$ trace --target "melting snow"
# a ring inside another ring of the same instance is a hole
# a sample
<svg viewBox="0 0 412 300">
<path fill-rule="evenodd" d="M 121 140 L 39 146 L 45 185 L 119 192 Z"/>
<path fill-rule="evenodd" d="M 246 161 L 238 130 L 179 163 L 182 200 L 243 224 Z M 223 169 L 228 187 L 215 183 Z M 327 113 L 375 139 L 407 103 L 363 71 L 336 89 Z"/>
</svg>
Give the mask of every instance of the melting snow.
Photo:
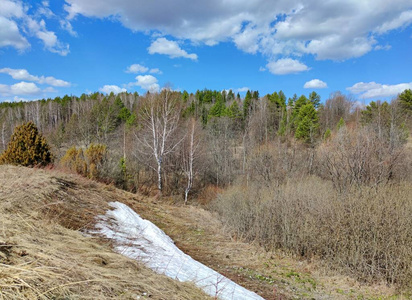
<svg viewBox="0 0 412 300">
<path fill-rule="evenodd" d="M 144 220 L 128 206 L 119 202 L 113 202 L 109 204 L 115 209 L 107 212 L 105 216 L 100 216 L 100 220 L 96 227 L 99 234 L 111 239 L 115 242 L 115 248 L 117 252 L 134 259 L 141 261 L 147 266 L 156 272 L 181 281 L 190 281 L 194 283 L 208 294 L 214 297 L 217 295 L 219 299 L 242 300 L 264 299 L 252 292 L 242 287 L 220 274 L 190 257 L 175 246 L 173 240 L 160 229 L 148 220 Z"/>
</svg>

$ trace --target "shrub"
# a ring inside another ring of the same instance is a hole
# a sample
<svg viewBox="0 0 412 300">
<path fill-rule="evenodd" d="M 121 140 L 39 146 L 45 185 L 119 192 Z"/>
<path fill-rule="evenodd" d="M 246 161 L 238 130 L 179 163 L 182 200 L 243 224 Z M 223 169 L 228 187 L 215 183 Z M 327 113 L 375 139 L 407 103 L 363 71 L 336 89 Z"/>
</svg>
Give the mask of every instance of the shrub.
<svg viewBox="0 0 412 300">
<path fill-rule="evenodd" d="M 281 249 L 309 259 L 320 258 L 328 269 L 333 269 L 339 272 L 354 275 L 360 280 L 372 283 L 385 281 L 403 288 L 412 288 L 412 198 L 412 184 L 384 185 L 375 188 L 365 187 L 348 189 L 346 195 L 333 190 L 331 182 L 315 177 L 308 177 L 301 180 L 289 180 L 286 184 L 264 188 L 262 185 L 252 184 L 247 188 L 241 187 L 233 187 L 218 197 L 213 206 L 228 226 L 233 229 L 234 233 L 251 241 L 257 241 L 268 249 Z"/>
<path fill-rule="evenodd" d="M 60 162 L 62 165 L 70 170 L 82 175 L 85 176 L 87 175 L 87 164 L 84 158 L 83 150 L 80 148 L 78 149 L 74 146 L 67 150 L 65 154 L 62 158 Z"/>
<path fill-rule="evenodd" d="M 106 145 L 100 144 L 92 144 L 84 151 L 80 148 L 78 149 L 74 146 L 68 149 L 63 157 L 60 161 L 61 165 L 79 174 L 92 178 L 100 178 L 102 169 L 105 162 L 107 153 L 106 149 Z"/>
<path fill-rule="evenodd" d="M 29 122 L 27 123 L 16 127 L 6 150 L 0 157 L 0 163 L 28 166 L 45 166 L 52 162 L 53 157 L 50 151 L 50 148 L 44 137 L 40 134 L 37 128 L 33 122 Z"/>
</svg>

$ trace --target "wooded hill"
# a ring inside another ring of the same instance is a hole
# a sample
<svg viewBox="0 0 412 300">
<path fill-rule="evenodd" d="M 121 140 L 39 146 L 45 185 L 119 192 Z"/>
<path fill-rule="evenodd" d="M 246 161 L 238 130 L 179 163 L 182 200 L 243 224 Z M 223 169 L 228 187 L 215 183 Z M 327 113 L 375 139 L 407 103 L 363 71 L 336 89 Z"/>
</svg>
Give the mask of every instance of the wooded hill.
<svg viewBox="0 0 412 300">
<path fill-rule="evenodd" d="M 5 150 L 15 127 L 32 120 L 52 147 L 57 165 L 64 156 L 63 163 L 83 174 L 111 182 L 130 190 L 147 190 L 156 187 L 167 193 L 184 195 L 184 191 L 193 187 L 196 191 L 210 184 L 223 188 L 238 180 L 262 179 L 269 180 L 304 171 L 312 175 L 318 167 L 315 163 L 315 149 L 325 147 L 329 140 L 335 138 L 339 128 L 346 127 L 348 136 L 365 131 L 376 136 L 373 147 L 379 147 L 383 152 L 376 163 L 388 162 L 377 179 L 371 174 L 358 179 L 362 181 L 381 181 L 400 174 L 388 173 L 393 166 L 394 153 L 402 148 L 406 141 L 412 108 L 412 92 L 407 90 L 391 103 L 376 101 L 363 108 L 341 93 L 335 93 L 322 104 L 319 96 L 314 92 L 307 96 L 287 98 L 282 91 L 261 97 L 257 91 L 248 91 L 242 100 L 232 92 L 204 90 L 191 94 L 165 90 L 158 94 L 147 94 L 143 96 L 127 93 L 105 95 L 96 93 L 79 97 L 69 96 L 37 101 L 0 104 L 0 152 Z M 274 154 L 264 153 L 276 143 L 278 159 L 276 168 L 268 163 Z M 101 152 L 96 158 L 88 157 L 84 150 L 90 147 Z M 321 171 L 322 178 L 328 175 Z"/>
<path fill-rule="evenodd" d="M 99 93 L 27 102 L 0 104 L 0 151 L 4 152 L 15 127 L 28 121 L 33 121 L 50 145 L 55 165 L 90 178 L 113 184 L 126 190 L 163 195 L 182 203 L 197 201 L 218 212 L 236 235 L 259 242 L 269 249 L 283 249 L 309 259 L 320 258 L 330 266 L 368 282 L 384 281 L 405 288 L 410 288 L 412 273 L 412 222 L 408 216 L 412 215 L 411 183 L 412 165 L 412 148 L 408 142 L 412 112 L 412 90 L 406 90 L 390 102 L 373 101 L 365 107 L 338 92 L 322 103 L 316 93 L 288 98 L 281 91 L 261 97 L 257 91 L 248 91 L 243 100 L 232 92 L 204 90 L 192 94 L 165 90 L 161 92 L 142 95 L 126 93 L 105 95 Z"/>
</svg>

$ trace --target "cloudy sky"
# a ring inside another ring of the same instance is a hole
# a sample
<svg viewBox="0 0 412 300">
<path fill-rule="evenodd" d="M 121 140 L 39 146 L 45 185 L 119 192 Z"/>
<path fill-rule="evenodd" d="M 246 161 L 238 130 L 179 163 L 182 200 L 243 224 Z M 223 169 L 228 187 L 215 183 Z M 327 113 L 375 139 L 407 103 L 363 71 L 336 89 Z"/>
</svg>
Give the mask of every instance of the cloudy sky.
<svg viewBox="0 0 412 300">
<path fill-rule="evenodd" d="M 332 92 L 339 91 L 366 102 L 377 99 L 390 99 L 406 88 L 412 88 L 412 0 L 276 0 L 210 0 L 206 1 L 172 0 L 74 0 L 34 1 L 0 0 L 0 101 L 28 100 L 99 91 L 105 93 L 126 91 L 142 93 L 168 86 L 177 90 L 193 92 L 205 88 L 220 90 L 227 89 L 242 92 L 248 89 L 258 90 L 262 95 L 283 89 L 287 96 L 318 92 L 324 101 Z"/>
</svg>

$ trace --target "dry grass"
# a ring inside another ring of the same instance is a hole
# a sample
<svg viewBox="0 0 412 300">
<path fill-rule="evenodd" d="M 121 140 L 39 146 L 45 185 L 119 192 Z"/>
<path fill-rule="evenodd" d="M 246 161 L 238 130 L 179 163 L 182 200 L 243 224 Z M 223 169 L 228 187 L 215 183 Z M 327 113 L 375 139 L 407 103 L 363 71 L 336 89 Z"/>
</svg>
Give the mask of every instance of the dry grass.
<svg viewBox="0 0 412 300">
<path fill-rule="evenodd" d="M 107 202 L 119 200 L 123 202 L 132 195 L 74 176 L 60 174 L 48 171 L 0 165 L 0 299 L 142 299 L 146 298 L 159 299 L 210 299 L 193 285 L 174 281 L 162 275 L 158 275 L 135 261 L 112 252 L 109 244 L 96 238 L 84 236 L 78 229 L 91 227 L 95 216 L 107 209 Z"/>
</svg>

